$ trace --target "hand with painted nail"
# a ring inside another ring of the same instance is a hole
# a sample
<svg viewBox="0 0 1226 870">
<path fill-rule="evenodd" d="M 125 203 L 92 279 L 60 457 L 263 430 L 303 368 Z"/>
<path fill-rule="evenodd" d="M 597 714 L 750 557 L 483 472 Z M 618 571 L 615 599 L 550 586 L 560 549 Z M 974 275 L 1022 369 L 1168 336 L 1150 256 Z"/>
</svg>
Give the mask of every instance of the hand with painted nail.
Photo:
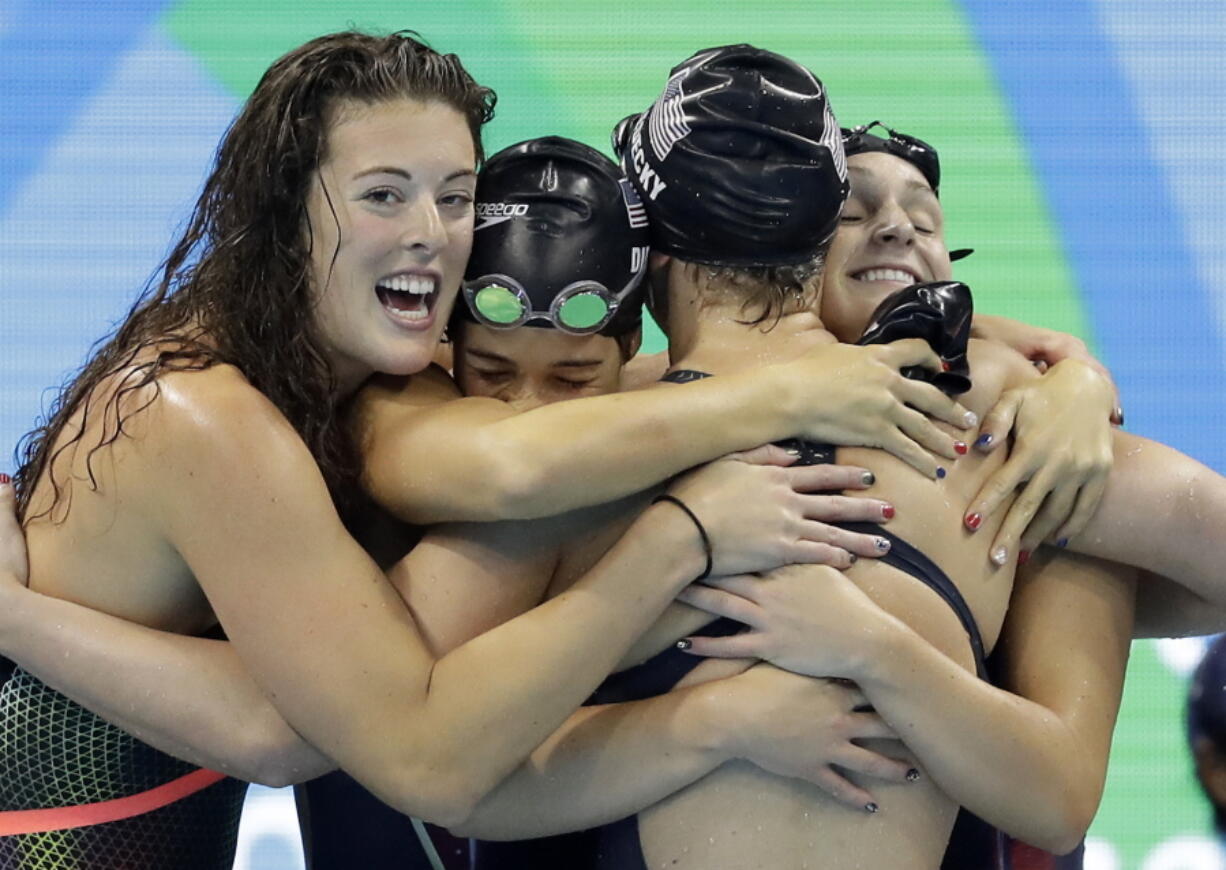
<svg viewBox="0 0 1226 870">
<path fill-rule="evenodd" d="M 962 430 L 973 429 L 979 422 L 974 414 L 930 384 L 902 376 L 901 369 L 918 366 L 938 373 L 942 366 L 939 356 L 921 339 L 909 339 L 871 346 L 825 345 L 792 362 L 776 367 L 776 371 L 803 376 L 801 391 L 780 385 L 781 395 L 799 397 L 803 408 L 798 417 L 801 435 L 815 441 L 846 446 L 878 447 L 890 452 L 930 478 L 937 477 L 940 456 L 952 462 L 960 455 L 958 440 L 933 423 L 938 420 Z"/>
<path fill-rule="evenodd" d="M 734 454 L 692 472 L 675 482 L 668 492 L 683 501 L 706 532 L 711 549 L 712 573 L 718 575 L 770 569 L 785 564 L 806 563 L 848 567 L 858 556 L 875 557 L 883 554 L 880 536 L 850 532 L 829 523 L 853 521 L 882 523 L 894 515 L 893 505 L 879 500 L 827 494 L 831 491 L 865 489 L 873 483 L 872 473 L 863 468 L 831 465 L 792 467 L 796 457 L 777 445 L 767 445 L 751 451 Z"/>
<path fill-rule="evenodd" d="M 28 581 L 28 564 L 26 544 L 24 536 L 16 515 L 16 506 L 15 491 L 7 475 L 0 474 L 0 582 L 20 584 L 24 586 Z"/>
<path fill-rule="evenodd" d="M 877 641 L 903 625 L 874 602 L 842 572 L 825 566 L 787 566 L 758 576 L 744 575 L 714 578 L 685 588 L 677 599 L 714 615 L 728 617 L 748 625 L 749 631 L 726 637 L 687 637 L 678 647 L 696 655 L 725 658 L 759 658 L 801 675 L 855 679 L 872 663 Z"/>
<path fill-rule="evenodd" d="M 719 715 L 726 721 L 727 743 L 730 752 L 773 774 L 807 780 L 852 809 L 865 810 L 876 803 L 871 792 L 847 779 L 846 771 L 888 782 L 900 783 L 919 779 L 918 770 L 909 762 L 900 761 L 857 745 L 856 741 L 879 738 L 897 738 L 893 731 L 876 713 L 867 711 L 867 699 L 853 686 L 797 675 L 767 664 L 758 664 L 739 675 L 710 683 L 710 691 L 717 692 Z M 898 755 L 904 751 L 899 743 Z"/>
<path fill-rule="evenodd" d="M 1091 354 L 1085 342 L 1073 335 L 1027 324 L 1000 316 L 976 314 L 972 321 L 972 337 L 1004 344 L 1036 364 L 1040 371 L 1045 371 L 1065 360 L 1075 360 L 1088 366 L 1105 378 L 1111 385 L 1113 400 L 1110 422 L 1116 425 L 1123 425 L 1123 412 L 1120 405 L 1118 389 L 1108 369 Z"/>
<path fill-rule="evenodd" d="M 1054 364 L 1046 374 L 1003 394 L 995 408 L 987 415 L 975 448 L 986 453 L 997 449 L 1012 436 L 1009 458 L 985 483 L 968 507 L 963 521 L 969 530 L 975 530 L 1021 487 L 990 549 L 990 559 L 1001 566 L 1047 541 L 1062 543 L 1082 530 L 1094 512 L 1104 492 L 1113 461 L 1111 428 L 1108 419 L 1115 400 L 1112 385 L 1093 368 L 1072 358 Z"/>
</svg>

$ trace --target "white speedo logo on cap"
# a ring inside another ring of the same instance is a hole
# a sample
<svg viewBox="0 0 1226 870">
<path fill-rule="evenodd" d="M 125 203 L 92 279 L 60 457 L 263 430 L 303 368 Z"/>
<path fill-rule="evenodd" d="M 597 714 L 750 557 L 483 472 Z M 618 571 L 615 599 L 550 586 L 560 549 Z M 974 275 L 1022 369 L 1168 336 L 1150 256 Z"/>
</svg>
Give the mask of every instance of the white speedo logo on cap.
<svg viewBox="0 0 1226 870">
<path fill-rule="evenodd" d="M 474 227 L 474 231 L 480 230 L 528 213 L 529 207 L 527 203 L 482 202 L 476 204 L 476 216 L 479 221 Z"/>
</svg>

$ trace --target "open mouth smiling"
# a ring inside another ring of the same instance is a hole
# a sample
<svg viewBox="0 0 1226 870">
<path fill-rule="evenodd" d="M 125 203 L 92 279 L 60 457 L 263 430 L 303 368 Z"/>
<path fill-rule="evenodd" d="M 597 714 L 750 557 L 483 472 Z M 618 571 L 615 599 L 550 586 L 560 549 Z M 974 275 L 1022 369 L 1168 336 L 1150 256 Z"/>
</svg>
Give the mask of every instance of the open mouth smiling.
<svg viewBox="0 0 1226 870">
<path fill-rule="evenodd" d="M 375 291 L 384 309 L 395 321 L 406 324 L 417 324 L 428 319 L 437 298 L 438 276 L 431 274 L 405 272 L 392 275 L 382 278 L 376 283 Z"/>
<path fill-rule="evenodd" d="M 891 267 L 874 267 L 850 273 L 852 280 L 867 282 L 896 282 L 907 286 L 920 282 L 920 276 L 909 269 L 901 267 L 889 266 Z"/>
</svg>

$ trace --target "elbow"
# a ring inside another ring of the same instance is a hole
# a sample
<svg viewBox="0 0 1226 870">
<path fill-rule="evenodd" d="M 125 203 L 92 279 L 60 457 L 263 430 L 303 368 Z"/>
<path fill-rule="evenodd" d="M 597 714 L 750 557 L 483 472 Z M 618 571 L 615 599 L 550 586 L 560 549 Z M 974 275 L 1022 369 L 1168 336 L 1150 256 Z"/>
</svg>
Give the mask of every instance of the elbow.
<svg viewBox="0 0 1226 870">
<path fill-rule="evenodd" d="M 492 449 L 487 455 L 501 457 L 491 464 L 487 477 L 490 483 L 487 491 L 491 502 L 490 516 L 480 518 L 484 520 L 517 520 L 537 518 L 557 512 L 546 505 L 541 505 L 541 496 L 545 487 L 545 474 L 521 453 L 504 447 L 501 451 Z"/>
<path fill-rule="evenodd" d="M 391 792 L 379 794 L 382 799 L 400 811 L 448 829 L 461 828 L 471 823 L 478 806 L 488 790 L 476 782 L 461 775 L 441 775 L 436 768 L 429 771 L 408 771 L 397 777 Z"/>
<path fill-rule="evenodd" d="M 1064 855 L 1076 849 L 1082 842 L 1097 812 L 1099 796 L 1074 791 L 1068 791 L 1050 805 L 1052 810 L 1041 830 L 1037 830 L 1021 838 L 1032 845 L 1057 855 Z"/>
<path fill-rule="evenodd" d="M 233 775 L 246 781 L 272 788 L 281 788 L 297 784 L 321 775 L 333 768 L 320 756 L 309 748 L 294 734 L 292 739 L 282 740 L 274 738 L 262 741 L 250 747 L 246 754 L 247 758 L 242 771 L 232 771 Z"/>
</svg>

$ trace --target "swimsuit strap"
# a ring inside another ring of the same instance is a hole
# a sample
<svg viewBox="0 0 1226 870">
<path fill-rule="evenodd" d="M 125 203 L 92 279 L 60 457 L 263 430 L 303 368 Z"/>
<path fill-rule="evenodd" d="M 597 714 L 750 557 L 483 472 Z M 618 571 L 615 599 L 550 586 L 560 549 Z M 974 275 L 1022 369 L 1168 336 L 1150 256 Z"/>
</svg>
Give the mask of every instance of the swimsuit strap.
<svg viewBox="0 0 1226 870">
<path fill-rule="evenodd" d="M 707 378 L 713 375 L 698 370 L 684 369 L 669 372 L 659 379 L 662 382 L 666 382 L 684 384 Z"/>
<path fill-rule="evenodd" d="M 983 640 L 974 616 L 964 598 L 947 574 L 927 556 L 906 541 L 877 524 L 852 522 L 836 523 L 839 527 L 854 532 L 888 538 L 892 547 L 879 561 L 886 563 L 920 580 L 935 591 L 957 615 L 968 636 L 975 660 L 977 673 L 983 680 L 988 678 Z"/>
</svg>

